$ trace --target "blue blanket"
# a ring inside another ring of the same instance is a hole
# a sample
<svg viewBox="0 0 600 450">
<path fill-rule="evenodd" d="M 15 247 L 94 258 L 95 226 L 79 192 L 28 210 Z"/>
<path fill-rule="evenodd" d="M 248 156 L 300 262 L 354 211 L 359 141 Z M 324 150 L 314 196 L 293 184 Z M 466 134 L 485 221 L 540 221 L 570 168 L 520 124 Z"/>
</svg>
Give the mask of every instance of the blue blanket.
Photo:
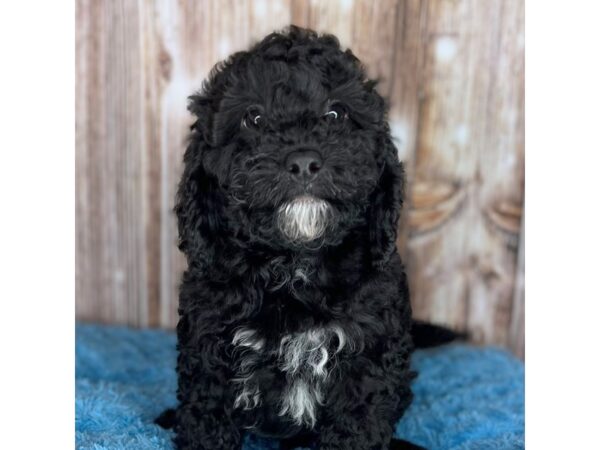
<svg viewBox="0 0 600 450">
<path fill-rule="evenodd" d="M 175 336 L 171 332 L 152 330 L 134 330 L 128 328 L 78 324 L 76 331 L 76 439 L 77 449 L 171 449 L 172 434 L 153 424 L 153 419 L 164 409 L 175 405 L 176 378 L 175 373 Z M 524 365 L 503 350 L 462 345 L 451 345 L 415 353 L 413 362 L 420 375 L 414 382 L 415 400 L 396 428 L 396 435 L 433 450 L 524 449 Z M 269 450 L 278 448 L 277 443 L 248 436 L 243 450 Z"/>
</svg>

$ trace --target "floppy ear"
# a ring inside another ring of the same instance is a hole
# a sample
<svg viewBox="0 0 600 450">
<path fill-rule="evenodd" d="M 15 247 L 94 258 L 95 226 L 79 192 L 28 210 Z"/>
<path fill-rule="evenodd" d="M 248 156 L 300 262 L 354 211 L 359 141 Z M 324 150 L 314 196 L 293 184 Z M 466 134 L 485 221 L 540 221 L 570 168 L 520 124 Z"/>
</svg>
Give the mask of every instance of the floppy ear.
<svg viewBox="0 0 600 450">
<path fill-rule="evenodd" d="M 373 266 L 380 268 L 384 266 L 396 250 L 395 244 L 396 240 L 399 215 L 403 203 L 404 187 L 404 169 L 398 158 L 397 151 L 387 131 L 381 142 L 380 174 L 377 187 L 371 195 L 369 210 L 369 233 Z"/>
<path fill-rule="evenodd" d="M 192 135 L 184 156 L 184 170 L 178 188 L 176 199 L 175 212 L 178 220 L 179 242 L 179 248 L 186 256 L 190 265 L 202 265 L 211 262 L 214 256 L 214 249 L 224 229 L 224 210 L 225 198 L 220 188 L 216 176 L 208 172 L 205 168 L 208 159 L 207 153 L 217 151 L 209 146 L 206 139 L 206 131 L 208 130 L 207 117 L 199 116 L 197 121 L 192 127 Z"/>
</svg>

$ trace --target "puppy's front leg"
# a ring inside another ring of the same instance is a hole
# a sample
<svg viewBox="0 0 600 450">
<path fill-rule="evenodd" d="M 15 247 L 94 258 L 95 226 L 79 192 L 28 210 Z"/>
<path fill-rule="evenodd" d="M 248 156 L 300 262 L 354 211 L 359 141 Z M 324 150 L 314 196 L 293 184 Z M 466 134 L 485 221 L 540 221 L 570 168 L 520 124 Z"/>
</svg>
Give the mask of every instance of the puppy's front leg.
<svg viewBox="0 0 600 450">
<path fill-rule="evenodd" d="M 320 429 L 319 450 L 389 450 L 395 425 L 413 399 L 410 384 L 414 376 L 410 370 L 407 349 L 408 343 L 402 338 L 395 349 L 390 348 L 385 356 L 379 361 L 364 357 L 357 358 L 354 365 L 333 388 L 329 394 L 325 412 Z"/>
<path fill-rule="evenodd" d="M 229 378 L 226 367 L 220 364 L 221 358 L 211 358 L 212 348 L 215 352 L 220 345 L 214 342 L 210 342 L 211 338 L 206 338 L 195 346 L 180 345 L 178 364 L 179 381 L 178 392 L 179 405 L 176 411 L 175 440 L 176 448 L 183 450 L 237 450 L 241 449 L 242 433 L 232 419 L 232 412 L 230 395 Z"/>
<path fill-rule="evenodd" d="M 397 413 L 399 405 L 404 409 L 403 403 L 409 404 L 412 395 L 408 386 L 403 386 L 394 394 L 385 394 L 381 392 L 375 392 L 368 396 L 368 404 L 363 400 L 355 403 L 351 401 L 332 411 L 330 416 L 320 429 L 320 440 L 318 448 L 322 450 L 385 450 L 389 449 L 396 421 L 402 413 Z"/>
</svg>

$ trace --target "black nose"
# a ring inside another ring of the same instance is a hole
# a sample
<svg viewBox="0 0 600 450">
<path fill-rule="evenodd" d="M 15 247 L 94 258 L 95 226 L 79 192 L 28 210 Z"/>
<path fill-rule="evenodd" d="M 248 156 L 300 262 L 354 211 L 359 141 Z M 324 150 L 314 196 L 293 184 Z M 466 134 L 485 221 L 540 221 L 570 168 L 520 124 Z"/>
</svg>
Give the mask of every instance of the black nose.
<svg viewBox="0 0 600 450">
<path fill-rule="evenodd" d="M 298 150 L 292 152 L 286 157 L 285 164 L 285 168 L 292 176 L 294 178 L 298 180 L 311 181 L 316 178 L 322 166 L 322 159 L 318 152 L 311 150 Z"/>
</svg>

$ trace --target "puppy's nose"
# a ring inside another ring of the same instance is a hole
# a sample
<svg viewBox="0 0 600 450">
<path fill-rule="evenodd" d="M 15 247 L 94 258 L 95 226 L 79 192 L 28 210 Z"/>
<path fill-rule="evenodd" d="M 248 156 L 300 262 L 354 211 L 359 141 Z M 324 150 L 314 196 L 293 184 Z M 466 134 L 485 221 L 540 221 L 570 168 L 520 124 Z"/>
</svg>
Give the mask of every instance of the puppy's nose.
<svg viewBox="0 0 600 450">
<path fill-rule="evenodd" d="M 316 178 L 322 166 L 322 159 L 318 152 L 311 150 L 298 150 L 292 152 L 286 157 L 285 164 L 285 168 L 292 176 L 294 178 L 298 180 L 311 181 Z"/>
</svg>

